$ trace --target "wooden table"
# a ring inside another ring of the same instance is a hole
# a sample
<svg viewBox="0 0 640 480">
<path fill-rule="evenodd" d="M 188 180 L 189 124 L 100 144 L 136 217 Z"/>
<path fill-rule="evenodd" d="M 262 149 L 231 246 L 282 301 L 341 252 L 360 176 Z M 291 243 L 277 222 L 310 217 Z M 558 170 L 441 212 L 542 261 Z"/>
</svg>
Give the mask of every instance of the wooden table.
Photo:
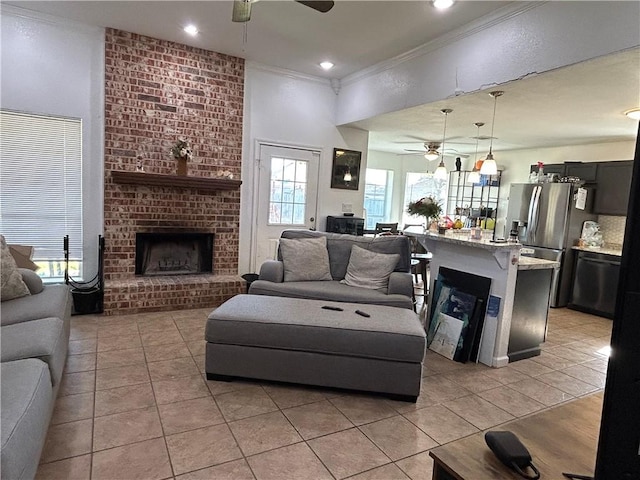
<svg viewBox="0 0 640 480">
<path fill-rule="evenodd" d="M 491 430 L 506 430 L 514 432 L 530 452 L 534 464 L 540 471 L 542 480 L 566 480 L 561 473 L 566 472 L 592 476 L 594 472 L 602 406 L 602 392 L 600 392 L 516 421 L 503 425 Z M 484 433 L 479 433 L 431 450 L 430 455 L 434 458 L 433 480 L 481 480 L 522 479 L 516 473 L 503 465 L 489 449 L 484 440 Z"/>
</svg>

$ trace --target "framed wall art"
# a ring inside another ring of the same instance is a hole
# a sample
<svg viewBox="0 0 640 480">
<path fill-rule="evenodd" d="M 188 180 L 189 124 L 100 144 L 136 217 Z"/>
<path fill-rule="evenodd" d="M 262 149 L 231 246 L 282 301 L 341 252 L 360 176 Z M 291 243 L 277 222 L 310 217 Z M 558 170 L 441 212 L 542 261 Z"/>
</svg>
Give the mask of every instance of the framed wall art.
<svg viewBox="0 0 640 480">
<path fill-rule="evenodd" d="M 331 182 L 331 188 L 354 190 L 358 190 L 361 161 L 361 157 L 362 153 L 358 151 L 334 148 L 333 155 L 332 173 Z"/>
</svg>

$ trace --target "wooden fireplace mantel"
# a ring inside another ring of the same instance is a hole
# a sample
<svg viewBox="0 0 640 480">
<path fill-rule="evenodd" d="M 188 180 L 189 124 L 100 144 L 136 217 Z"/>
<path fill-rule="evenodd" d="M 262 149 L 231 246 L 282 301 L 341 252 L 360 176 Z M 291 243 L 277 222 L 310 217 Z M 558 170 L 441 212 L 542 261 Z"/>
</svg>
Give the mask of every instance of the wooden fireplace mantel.
<svg viewBox="0 0 640 480">
<path fill-rule="evenodd" d="M 235 180 L 223 178 L 214 178 L 190 176 L 155 174 L 140 172 L 135 172 L 115 170 L 110 172 L 114 183 L 135 185 L 177 187 L 180 188 L 195 188 L 209 191 L 232 190 L 238 189 L 242 182 L 239 180 Z"/>
</svg>

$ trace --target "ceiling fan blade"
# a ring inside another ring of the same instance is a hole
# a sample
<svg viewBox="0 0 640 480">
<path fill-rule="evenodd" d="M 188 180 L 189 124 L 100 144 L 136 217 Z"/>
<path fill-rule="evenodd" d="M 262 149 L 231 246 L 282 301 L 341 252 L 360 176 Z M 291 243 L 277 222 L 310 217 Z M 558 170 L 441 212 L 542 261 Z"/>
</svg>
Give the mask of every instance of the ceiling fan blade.
<svg viewBox="0 0 640 480">
<path fill-rule="evenodd" d="M 233 7 L 232 17 L 232 21 L 240 23 L 248 22 L 250 20 L 252 3 L 251 0 L 234 0 Z"/>
<path fill-rule="evenodd" d="M 334 1 L 330 0 L 325 1 L 315 0 L 295 0 L 295 1 L 313 9 L 322 13 L 326 13 L 332 9 L 334 5 Z"/>
</svg>

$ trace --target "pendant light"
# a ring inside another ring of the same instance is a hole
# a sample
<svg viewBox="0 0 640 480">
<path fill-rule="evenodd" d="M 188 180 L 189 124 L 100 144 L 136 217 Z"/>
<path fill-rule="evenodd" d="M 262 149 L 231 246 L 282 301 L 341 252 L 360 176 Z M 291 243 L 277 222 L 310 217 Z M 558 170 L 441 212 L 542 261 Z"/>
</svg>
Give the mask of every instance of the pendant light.
<svg viewBox="0 0 640 480">
<path fill-rule="evenodd" d="M 447 180 L 447 171 L 444 163 L 444 159 L 446 132 L 447 118 L 449 113 L 453 111 L 452 109 L 442 109 L 441 111 L 445 116 L 443 135 L 443 140 L 441 146 L 441 159 L 439 164 L 434 173 L 434 178 L 438 180 Z"/>
<path fill-rule="evenodd" d="M 480 169 L 480 173 L 484 175 L 493 175 L 497 174 L 497 165 L 494 159 L 492 152 L 492 146 L 496 112 L 497 98 L 505 93 L 502 91 L 493 91 L 488 94 L 494 98 L 494 106 L 492 124 L 491 134 L 490 139 L 490 149 L 488 154 Z"/>
<path fill-rule="evenodd" d="M 467 178 L 467 182 L 472 184 L 476 184 L 480 182 L 480 175 L 479 170 L 475 167 L 478 159 L 478 148 L 480 136 L 480 127 L 484 126 L 484 122 L 477 122 L 473 124 L 477 127 L 476 145 L 474 165 L 472 170 L 469 174 Z"/>
</svg>

